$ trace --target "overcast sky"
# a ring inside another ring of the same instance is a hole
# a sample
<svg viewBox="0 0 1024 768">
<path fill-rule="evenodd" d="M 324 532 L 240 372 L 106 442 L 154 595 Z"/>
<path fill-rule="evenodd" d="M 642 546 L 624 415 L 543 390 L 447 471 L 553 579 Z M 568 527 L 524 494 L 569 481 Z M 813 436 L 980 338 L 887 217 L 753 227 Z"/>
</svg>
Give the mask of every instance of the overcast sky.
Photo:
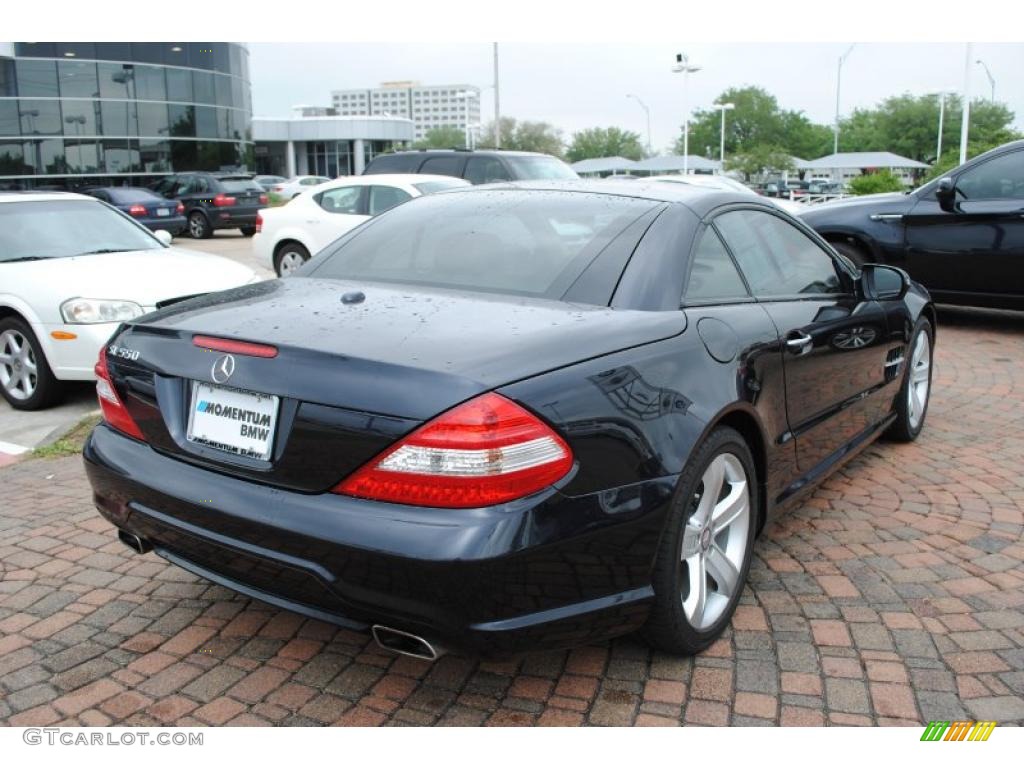
<svg viewBox="0 0 1024 768">
<path fill-rule="evenodd" d="M 501 113 L 521 119 L 549 121 L 563 130 L 567 139 L 574 130 L 595 126 L 618 125 L 645 134 L 644 111 L 625 95 L 632 92 L 646 102 L 651 112 L 653 146 L 658 150 L 667 147 L 678 134 L 684 108 L 682 76 L 670 72 L 677 51 L 685 51 L 703 70 L 690 76 L 690 103 L 693 108 L 707 107 L 727 87 L 757 84 L 775 95 L 783 108 L 802 110 L 814 121 L 831 125 L 835 109 L 836 61 L 849 44 L 834 43 L 666 44 L 501 43 L 500 48 Z M 330 105 L 331 90 L 370 87 L 387 80 L 417 80 L 425 84 L 468 83 L 484 88 L 492 84 L 492 44 L 362 43 L 254 43 L 250 45 L 254 109 L 257 116 L 286 116 L 296 104 Z M 860 43 L 852 50 L 843 68 L 841 112 L 846 115 L 855 107 L 870 107 L 889 95 L 963 88 L 965 45 L 957 43 Z M 983 58 L 996 81 L 996 100 L 1009 103 L 1018 129 L 1024 128 L 1024 44 L 975 43 L 970 68 L 973 94 L 987 98 L 991 92 L 984 69 L 973 60 Z M 482 98 L 484 121 L 493 118 L 493 91 L 487 89 Z"/>
</svg>

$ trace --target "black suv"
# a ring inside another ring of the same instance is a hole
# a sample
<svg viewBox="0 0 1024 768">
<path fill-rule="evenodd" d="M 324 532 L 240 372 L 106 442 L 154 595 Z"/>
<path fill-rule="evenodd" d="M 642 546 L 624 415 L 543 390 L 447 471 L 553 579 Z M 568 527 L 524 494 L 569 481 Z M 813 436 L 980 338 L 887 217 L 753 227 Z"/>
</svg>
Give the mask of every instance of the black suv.
<svg viewBox="0 0 1024 768">
<path fill-rule="evenodd" d="M 244 236 L 253 236 L 256 231 L 257 211 L 268 204 L 268 196 L 250 175 L 207 172 L 185 172 L 166 177 L 149 187 L 164 197 L 178 200 L 184 205 L 188 233 L 195 239 L 209 238 L 215 229 L 239 228 Z"/>
<path fill-rule="evenodd" d="M 1024 310 L 1024 141 L 1016 141 L 986 152 L 910 193 L 891 193 L 854 197 L 813 206 L 799 216 L 857 264 L 876 262 L 901 267 L 927 288 L 936 301 L 953 304 Z"/>
<path fill-rule="evenodd" d="M 518 180 L 579 179 L 575 171 L 558 158 L 541 153 L 493 150 L 413 150 L 376 156 L 365 168 L 364 174 L 432 174 L 452 176 L 465 179 L 473 184 Z"/>
</svg>

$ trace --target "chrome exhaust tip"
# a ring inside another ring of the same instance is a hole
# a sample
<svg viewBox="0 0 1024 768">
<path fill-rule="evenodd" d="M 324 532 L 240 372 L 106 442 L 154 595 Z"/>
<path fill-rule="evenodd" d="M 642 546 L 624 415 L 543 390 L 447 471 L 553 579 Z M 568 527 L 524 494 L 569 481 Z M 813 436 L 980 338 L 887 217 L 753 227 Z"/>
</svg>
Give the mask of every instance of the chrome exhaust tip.
<svg viewBox="0 0 1024 768">
<path fill-rule="evenodd" d="M 137 535 L 118 529 L 118 538 L 127 546 L 139 554 L 144 554 L 152 550 L 152 546 L 147 542 L 143 540 Z"/>
<path fill-rule="evenodd" d="M 403 631 L 380 625 L 372 625 L 371 630 L 374 640 L 382 648 L 403 655 L 428 661 L 434 661 L 444 654 L 444 649 L 433 645 L 421 637 Z"/>
</svg>

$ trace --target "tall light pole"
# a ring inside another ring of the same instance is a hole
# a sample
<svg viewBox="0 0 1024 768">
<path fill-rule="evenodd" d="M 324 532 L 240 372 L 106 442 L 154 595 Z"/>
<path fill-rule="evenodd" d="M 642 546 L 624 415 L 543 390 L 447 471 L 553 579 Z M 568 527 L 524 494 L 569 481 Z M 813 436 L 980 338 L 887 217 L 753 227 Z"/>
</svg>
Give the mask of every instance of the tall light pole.
<svg viewBox="0 0 1024 768">
<path fill-rule="evenodd" d="M 938 163 L 941 156 L 943 136 L 944 110 L 945 104 L 946 90 L 939 91 L 939 111 L 938 134 L 937 141 L 936 158 L 935 162 Z"/>
<path fill-rule="evenodd" d="M 720 172 L 724 173 L 725 168 L 724 163 L 725 127 L 725 115 L 727 111 L 735 108 L 735 104 L 731 103 L 714 103 L 713 107 L 720 110 L 721 114 L 720 137 L 720 160 L 721 168 Z"/>
<path fill-rule="evenodd" d="M 493 67 L 494 73 L 493 77 L 494 97 L 494 139 L 495 149 L 500 149 L 500 106 L 499 83 L 499 67 L 498 42 L 493 42 Z"/>
<path fill-rule="evenodd" d="M 967 43 L 965 49 L 964 78 L 962 100 L 962 115 L 960 145 L 960 164 L 966 163 L 967 155 L 971 90 L 971 71 L 970 67 L 972 55 L 973 43 Z"/>
<path fill-rule="evenodd" d="M 676 53 L 676 63 L 671 70 L 675 73 L 682 73 L 684 82 L 684 145 L 683 174 L 688 175 L 688 166 L 689 150 L 688 146 L 689 138 L 689 114 L 688 91 L 688 79 L 690 74 L 699 71 L 702 67 L 695 65 L 690 65 L 688 55 L 681 53 Z"/>
<path fill-rule="evenodd" d="M 627 94 L 626 97 L 633 99 L 637 102 L 644 111 L 646 115 L 647 139 L 647 152 L 648 156 L 652 155 L 651 128 L 650 115 L 650 111 L 646 104 L 637 96 L 633 94 Z"/>
<path fill-rule="evenodd" d="M 990 101 L 994 103 L 995 101 L 995 80 L 991 73 L 990 69 L 984 61 L 980 59 L 976 59 L 976 64 L 981 65 L 984 70 L 990 85 L 990 93 L 991 91 Z"/>
<path fill-rule="evenodd" d="M 836 101 L 834 125 L 834 150 L 833 154 L 838 154 L 839 128 L 840 106 L 841 80 L 842 68 L 846 59 L 852 51 L 857 43 L 852 43 L 838 59 L 837 70 L 836 93 Z"/>
</svg>

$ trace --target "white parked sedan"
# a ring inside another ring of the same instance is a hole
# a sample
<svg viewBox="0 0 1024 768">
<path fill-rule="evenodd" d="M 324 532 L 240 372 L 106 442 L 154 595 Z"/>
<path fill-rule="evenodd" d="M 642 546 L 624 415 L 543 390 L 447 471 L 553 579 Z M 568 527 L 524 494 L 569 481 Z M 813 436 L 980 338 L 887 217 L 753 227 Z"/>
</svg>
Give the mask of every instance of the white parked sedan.
<svg viewBox="0 0 1024 768">
<path fill-rule="evenodd" d="M 253 240 L 254 251 L 261 263 L 273 269 L 280 276 L 285 276 L 304 264 L 315 253 L 361 223 L 409 199 L 453 188 L 471 186 L 468 182 L 453 177 L 421 174 L 379 174 L 367 176 L 341 178 L 313 188 L 303 193 L 284 206 L 260 210 L 257 220 L 257 232 Z"/>
<path fill-rule="evenodd" d="M 0 393 L 16 409 L 33 410 L 45 407 L 59 398 L 63 380 L 92 380 L 99 352 L 120 323 L 151 311 L 163 302 L 260 281 L 254 270 L 229 259 L 170 246 L 170 234 L 164 231 L 153 233 L 105 203 L 83 194 L 52 193 L 0 193 Z"/>
<path fill-rule="evenodd" d="M 269 191 L 286 201 L 292 199 L 303 192 L 313 187 L 329 181 L 329 178 L 320 176 L 296 176 L 270 186 Z"/>
<path fill-rule="evenodd" d="M 652 181 L 666 182 L 717 189 L 724 191 L 735 191 L 760 197 L 754 190 L 741 182 L 726 176 L 706 174 L 691 174 L 687 175 L 662 175 L 649 177 L 645 180 Z M 790 213 L 794 214 L 806 209 L 806 205 L 786 199 L 774 198 L 763 198 Z"/>
</svg>

